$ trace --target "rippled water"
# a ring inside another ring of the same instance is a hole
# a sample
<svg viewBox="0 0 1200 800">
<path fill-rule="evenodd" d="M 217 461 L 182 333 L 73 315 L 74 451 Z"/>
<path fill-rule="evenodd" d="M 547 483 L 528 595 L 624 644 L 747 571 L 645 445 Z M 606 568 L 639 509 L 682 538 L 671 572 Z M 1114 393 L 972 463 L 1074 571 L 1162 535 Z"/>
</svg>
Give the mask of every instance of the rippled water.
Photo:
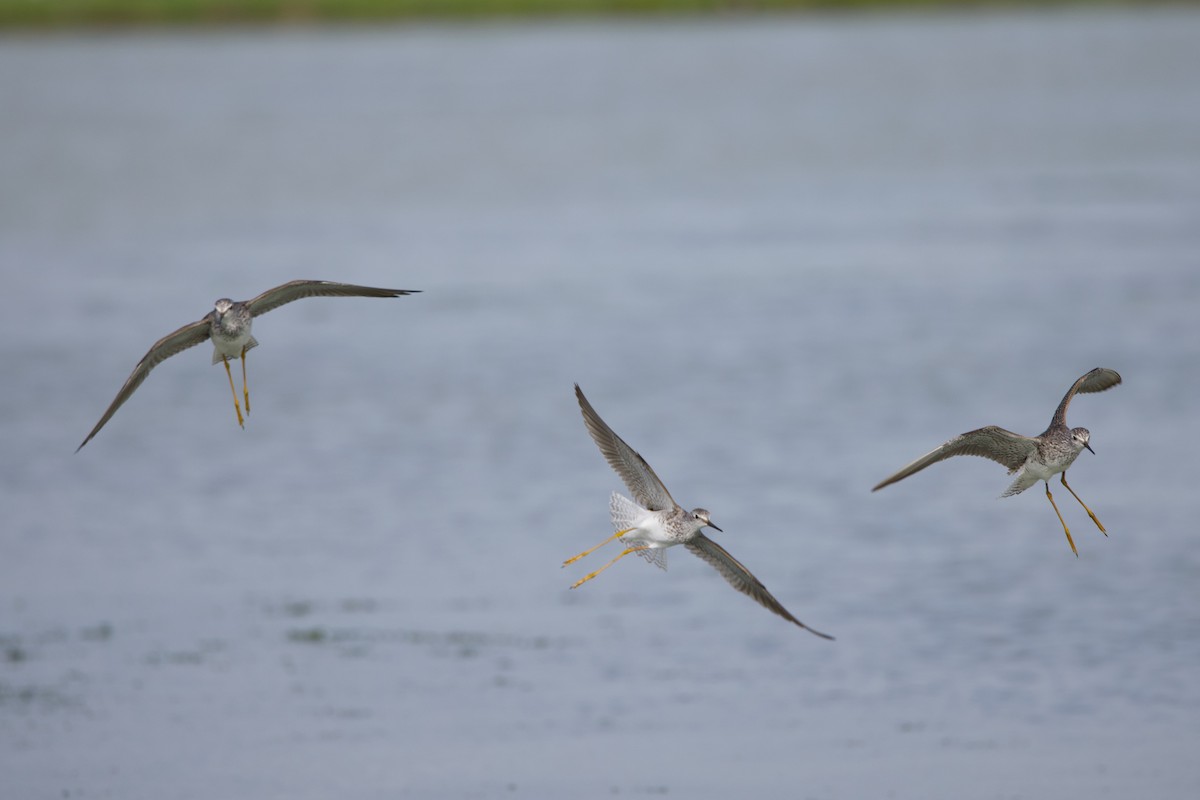
<svg viewBox="0 0 1200 800">
<path fill-rule="evenodd" d="M 1200 578 L 1194 492 L 1200 355 L 1200 13 L 1182 11 L 830 18 L 5 38 L 0 53 L 0 265 L 5 279 L 0 396 L 0 766 L 7 792 L 23 797 L 568 797 L 631 796 L 839 798 L 1185 797 L 1200 777 L 1193 754 L 1200 728 Z M 571 390 L 577 380 L 610 424 L 650 461 L 682 504 L 709 507 L 723 542 L 801 619 L 839 638 L 824 643 L 758 608 L 681 548 L 665 574 L 629 558 L 577 592 L 566 587 L 607 556 L 558 565 L 608 533 L 607 496 L 620 485 L 584 431 Z M 1040 489 L 997 501 L 1008 480 L 997 464 L 958 458 L 873 495 L 869 486 L 953 434 L 990 422 L 1035 435 L 1075 376 L 1099 364 L 1120 370 L 1123 386 L 1074 401 L 1069 422 L 1091 428 L 1094 449 L 1071 469 L 1071 483 L 1109 529 L 1104 538 L 1065 490 L 1055 495 L 1081 550 L 1075 559 Z M 227 295 L 244 299 L 295 276 L 426 290 L 399 300 L 305 300 L 260 319 L 249 364 L 254 414 L 237 429 L 224 376 L 203 346 L 164 363 L 84 451 L 73 453 L 149 344 Z"/>
</svg>

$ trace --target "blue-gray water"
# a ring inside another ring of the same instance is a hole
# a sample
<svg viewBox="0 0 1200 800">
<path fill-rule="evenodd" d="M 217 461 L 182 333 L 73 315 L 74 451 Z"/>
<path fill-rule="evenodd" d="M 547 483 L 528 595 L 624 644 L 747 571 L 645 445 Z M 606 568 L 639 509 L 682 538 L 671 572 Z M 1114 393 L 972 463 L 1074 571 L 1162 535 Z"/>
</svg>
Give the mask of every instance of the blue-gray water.
<svg viewBox="0 0 1200 800">
<path fill-rule="evenodd" d="M 1200 556 L 1196 547 L 1200 352 L 1200 13 L 1073 13 L 44 37 L 0 40 L 0 364 L 0 770 L 5 798 L 467 798 L 472 797 L 1109 798 L 1190 796 L 1200 778 Z M 607 496 L 620 485 L 585 432 L 571 390 L 576 380 L 611 425 L 647 458 L 682 504 L 709 507 L 725 544 L 801 619 L 839 638 L 822 642 L 759 608 L 680 547 L 667 574 L 629 558 L 575 592 L 568 585 L 615 553 L 613 545 L 564 570 L 560 561 L 608 535 Z M 1074 400 L 1069 423 L 1091 428 L 1093 447 L 1070 471 L 1071 484 L 1109 529 L 1106 539 L 1056 481 L 1054 494 L 1080 548 L 1076 560 L 1040 487 L 1003 501 L 1004 469 L 981 459 L 954 459 L 873 495 L 874 483 L 949 436 L 988 423 L 1036 435 L 1073 379 L 1095 365 L 1120 370 L 1123 386 Z M 227 297 L 245 298 L 296 276 L 426 290 L 401 300 L 303 300 L 259 320 L 249 365 L 253 412 L 238 430 L 225 376 L 204 345 L 165 362 L 81 453 L 73 453 L 151 342 Z"/>
</svg>

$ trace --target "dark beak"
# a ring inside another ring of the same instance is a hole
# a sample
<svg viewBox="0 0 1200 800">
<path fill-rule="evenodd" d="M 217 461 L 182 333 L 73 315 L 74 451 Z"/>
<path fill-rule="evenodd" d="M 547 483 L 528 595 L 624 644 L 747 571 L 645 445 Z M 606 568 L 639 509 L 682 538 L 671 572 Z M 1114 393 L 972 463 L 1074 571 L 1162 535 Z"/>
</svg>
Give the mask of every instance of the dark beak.
<svg viewBox="0 0 1200 800">
<path fill-rule="evenodd" d="M 708 521 L 707 526 L 719 532 L 723 532 L 723 530 L 714 524 Z"/>
<path fill-rule="evenodd" d="M 1094 454 L 1095 454 L 1095 452 L 1090 445 L 1090 443 L 1085 443 L 1085 448 L 1087 449 Z"/>
</svg>

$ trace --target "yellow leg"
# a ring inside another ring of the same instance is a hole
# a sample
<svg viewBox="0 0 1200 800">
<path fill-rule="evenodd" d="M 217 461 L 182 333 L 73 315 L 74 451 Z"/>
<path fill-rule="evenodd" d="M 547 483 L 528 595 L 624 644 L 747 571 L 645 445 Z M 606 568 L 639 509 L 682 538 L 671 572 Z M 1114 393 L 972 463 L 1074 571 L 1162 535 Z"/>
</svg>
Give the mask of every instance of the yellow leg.
<svg viewBox="0 0 1200 800">
<path fill-rule="evenodd" d="M 246 375 L 246 347 L 244 346 L 241 352 L 241 357 L 243 377 L 244 400 L 246 416 L 250 413 L 250 404 L 248 390 L 248 385 Z"/>
<path fill-rule="evenodd" d="M 223 357 L 222 362 L 225 367 L 231 388 L 235 405 L 235 410 L 239 425 L 244 428 L 244 420 L 240 408 L 229 364 L 228 358 Z"/>
<path fill-rule="evenodd" d="M 563 562 L 564 567 L 590 554 L 609 542 L 622 536 L 634 529 L 628 528 L 617 532 L 599 544 L 574 556 Z"/>
<path fill-rule="evenodd" d="M 1061 479 L 1062 483 L 1080 503 L 1085 509 L 1090 517 L 1097 526 L 1101 532 L 1107 536 L 1106 530 L 1103 525 L 1094 514 L 1070 487 L 1065 478 L 1065 470 L 1062 474 Z"/>
<path fill-rule="evenodd" d="M 627 548 L 609 562 L 599 569 L 585 576 L 570 587 L 574 589 L 596 577 L 606 569 L 614 564 L 623 557 L 631 553 L 646 550 L 648 546 L 638 546 Z"/>
<path fill-rule="evenodd" d="M 1070 546 L 1074 554 L 1078 557 L 1078 553 L 1068 528 L 1055 504 L 1047 482 L 1045 483 L 1046 489 L 1046 495 L 1055 511 L 1063 527 Z"/>
</svg>

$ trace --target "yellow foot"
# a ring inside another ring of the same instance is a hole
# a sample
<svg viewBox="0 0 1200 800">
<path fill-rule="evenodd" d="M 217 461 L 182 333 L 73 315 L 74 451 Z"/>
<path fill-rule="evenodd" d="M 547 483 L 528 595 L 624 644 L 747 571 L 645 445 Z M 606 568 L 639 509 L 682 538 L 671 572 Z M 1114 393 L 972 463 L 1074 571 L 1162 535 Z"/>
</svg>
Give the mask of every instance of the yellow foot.
<svg viewBox="0 0 1200 800">
<path fill-rule="evenodd" d="M 1049 489 L 1048 481 L 1046 481 L 1045 487 L 1046 495 L 1063 527 L 1066 536 L 1073 553 L 1078 557 L 1078 553 L 1072 538 L 1068 527 L 1065 522 L 1054 501 L 1051 493 Z"/>
<path fill-rule="evenodd" d="M 562 566 L 564 567 L 590 554 L 612 540 L 617 539 L 633 530 L 633 528 L 620 530 L 609 537 L 599 544 L 572 557 L 563 562 Z"/>
<path fill-rule="evenodd" d="M 237 416 L 238 423 L 244 430 L 244 420 L 240 408 L 233 380 L 228 358 L 223 356 L 223 363 L 225 367 L 235 406 L 235 412 Z"/>
<path fill-rule="evenodd" d="M 648 549 L 645 545 L 641 546 L 631 547 L 624 550 L 614 558 L 603 566 L 595 571 L 585 576 L 573 584 L 570 588 L 574 589 L 598 576 L 599 574 L 625 556 L 634 552 L 639 552 Z"/>
<path fill-rule="evenodd" d="M 248 391 L 248 385 L 246 371 L 246 352 L 247 348 L 244 346 L 241 352 L 241 361 L 243 376 L 243 386 L 245 407 L 246 415 L 248 416 L 250 412 L 250 403 Z"/>
<path fill-rule="evenodd" d="M 1075 498 L 1085 510 L 1089 516 L 1099 529 L 1103 533 L 1107 536 L 1107 532 L 1103 525 L 1092 511 L 1073 490 L 1066 481 L 1066 473 L 1063 472 L 1061 478 L 1062 483 Z M 1049 493 L 1048 486 L 1047 481 L 1047 493 Z"/>
<path fill-rule="evenodd" d="M 1077 550 L 1070 533 L 1064 524 L 1064 531 L 1068 540 L 1068 542 L 1073 552 L 1078 559 L 1078 554 Z"/>
<path fill-rule="evenodd" d="M 603 570 L 598 570 L 588 574 L 573 584 L 569 588 L 574 589 L 591 580 L 596 577 Z"/>
</svg>

